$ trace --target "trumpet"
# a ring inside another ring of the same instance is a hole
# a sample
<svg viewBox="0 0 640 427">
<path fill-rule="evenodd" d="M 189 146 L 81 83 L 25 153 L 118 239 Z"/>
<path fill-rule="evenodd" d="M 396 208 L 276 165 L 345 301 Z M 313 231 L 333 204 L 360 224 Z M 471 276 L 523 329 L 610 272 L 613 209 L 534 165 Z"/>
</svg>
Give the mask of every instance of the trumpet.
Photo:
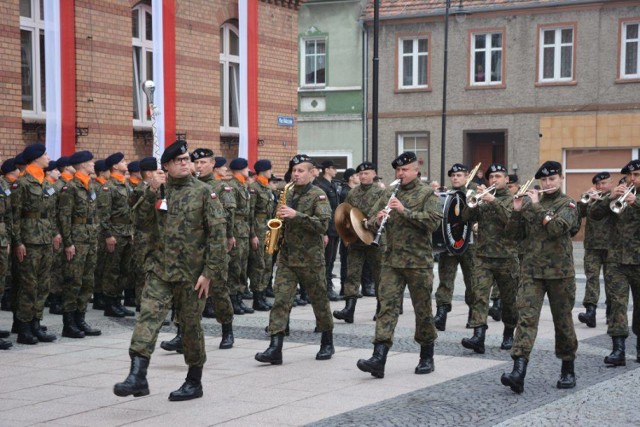
<svg viewBox="0 0 640 427">
<path fill-rule="evenodd" d="M 482 163 L 480 161 L 470 172 L 468 178 L 465 184 L 465 188 L 466 186 L 467 188 L 474 178 Z"/>
<path fill-rule="evenodd" d="M 601 199 L 602 197 L 603 191 L 599 190 L 595 190 L 597 191 L 588 191 L 581 194 L 580 202 L 584 204 L 591 203 Z"/>
<path fill-rule="evenodd" d="M 388 202 L 384 209 L 385 215 L 381 222 L 381 223 L 374 239 L 371 245 L 376 247 L 380 247 L 380 240 L 390 213 L 391 209 L 389 206 L 390 201 L 395 198 L 400 188 L 401 179 L 397 179 L 390 184 L 390 186 L 396 186 L 392 193 Z"/>
<path fill-rule="evenodd" d="M 483 191 L 479 193 L 475 192 L 476 191 L 470 190 L 467 194 L 467 206 L 472 209 L 483 203 L 482 197 L 488 194 L 495 194 L 496 190 L 496 185 L 494 184 L 487 188 Z"/>
<path fill-rule="evenodd" d="M 625 210 L 628 205 L 626 199 L 631 193 L 636 194 L 636 188 L 633 183 L 630 183 L 626 191 L 617 199 L 611 202 L 609 206 L 610 206 L 611 211 L 617 214 L 621 214 Z"/>
</svg>

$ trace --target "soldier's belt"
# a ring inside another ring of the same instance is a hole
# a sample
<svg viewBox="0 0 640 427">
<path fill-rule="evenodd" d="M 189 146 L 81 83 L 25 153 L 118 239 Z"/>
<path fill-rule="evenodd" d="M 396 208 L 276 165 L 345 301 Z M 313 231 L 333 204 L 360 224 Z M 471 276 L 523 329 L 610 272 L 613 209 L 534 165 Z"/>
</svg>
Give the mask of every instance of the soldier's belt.
<svg viewBox="0 0 640 427">
<path fill-rule="evenodd" d="M 73 225 L 88 224 L 90 225 L 93 224 L 93 218 L 84 218 L 78 217 L 72 219 L 72 223 Z"/>
<path fill-rule="evenodd" d="M 26 219 L 47 219 L 48 217 L 48 213 L 46 212 L 42 213 L 38 212 L 22 212 L 21 218 Z"/>
<path fill-rule="evenodd" d="M 111 218 L 110 221 L 112 224 L 125 225 L 129 225 L 132 223 L 131 222 L 130 218 L 122 217 L 119 217 L 115 218 Z"/>
</svg>

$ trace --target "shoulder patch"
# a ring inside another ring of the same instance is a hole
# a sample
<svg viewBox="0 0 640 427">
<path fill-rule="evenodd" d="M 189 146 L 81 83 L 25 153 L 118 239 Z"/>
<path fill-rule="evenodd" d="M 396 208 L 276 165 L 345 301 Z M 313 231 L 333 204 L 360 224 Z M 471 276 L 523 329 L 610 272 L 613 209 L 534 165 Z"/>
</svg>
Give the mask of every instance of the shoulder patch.
<svg viewBox="0 0 640 427">
<path fill-rule="evenodd" d="M 319 195 L 319 199 L 323 201 L 327 199 L 326 195 Z"/>
<path fill-rule="evenodd" d="M 229 192 L 232 191 L 232 188 L 228 186 L 225 186 L 224 189 L 225 192 Z"/>
<path fill-rule="evenodd" d="M 13 183 L 11 187 L 14 189 L 18 188 L 18 183 Z"/>
<path fill-rule="evenodd" d="M 102 189 L 104 191 L 109 191 L 109 188 L 107 186 L 103 186 Z"/>
<path fill-rule="evenodd" d="M 255 190 L 252 188 L 250 188 L 249 192 L 250 190 L 250 193 L 255 193 Z"/>
<path fill-rule="evenodd" d="M 568 204 L 568 208 L 569 207 L 573 209 L 577 208 L 576 207 L 576 206 L 573 202 L 569 202 Z"/>
<path fill-rule="evenodd" d="M 217 194 L 214 192 L 212 192 L 210 196 L 211 196 L 211 199 L 217 199 Z"/>
<path fill-rule="evenodd" d="M 62 192 L 63 190 L 63 192 L 68 190 L 68 187 L 67 186 L 63 186 L 61 189 Z"/>
</svg>

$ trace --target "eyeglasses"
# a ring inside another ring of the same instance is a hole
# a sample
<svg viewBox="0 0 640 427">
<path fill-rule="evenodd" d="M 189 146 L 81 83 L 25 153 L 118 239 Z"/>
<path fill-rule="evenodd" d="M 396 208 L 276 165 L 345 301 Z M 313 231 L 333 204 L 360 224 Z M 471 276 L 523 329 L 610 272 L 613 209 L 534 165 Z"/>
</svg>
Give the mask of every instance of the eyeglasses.
<svg viewBox="0 0 640 427">
<path fill-rule="evenodd" d="M 177 164 L 184 164 L 189 163 L 190 159 L 189 156 L 185 156 L 187 157 L 177 157 L 173 159 L 173 162 Z"/>
</svg>

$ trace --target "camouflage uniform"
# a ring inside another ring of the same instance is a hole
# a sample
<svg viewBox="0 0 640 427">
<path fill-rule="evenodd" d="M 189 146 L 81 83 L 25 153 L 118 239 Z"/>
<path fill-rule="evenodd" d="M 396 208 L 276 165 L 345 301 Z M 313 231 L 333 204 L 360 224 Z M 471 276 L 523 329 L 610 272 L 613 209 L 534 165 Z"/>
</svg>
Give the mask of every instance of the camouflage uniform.
<svg viewBox="0 0 640 427">
<path fill-rule="evenodd" d="M 433 344 L 437 336 L 432 316 L 431 297 L 433 278 L 432 233 L 442 221 L 442 212 L 437 198 L 430 187 L 422 184 L 418 177 L 411 182 L 401 187 L 396 196 L 406 209 L 402 215 L 392 210 L 385 228 L 386 246 L 382 255 L 382 266 L 378 297 L 380 304 L 380 309 L 377 317 L 374 344 L 383 344 L 389 349 L 393 343 L 393 338 L 405 287 L 408 285 L 415 312 L 415 340 L 422 346 Z M 372 212 L 377 212 L 385 208 L 393 189 L 388 189 L 384 197 L 379 200 Z"/>
<path fill-rule="evenodd" d="M 597 307 L 600 294 L 600 270 L 603 269 L 605 280 L 605 294 L 608 294 L 607 270 L 608 264 L 606 263 L 607 255 L 607 250 L 609 246 L 611 237 L 611 221 L 608 215 L 599 221 L 589 217 L 589 212 L 593 204 L 578 202 L 579 213 L 582 218 L 587 218 L 586 223 L 584 242 L 584 266 L 586 278 L 586 282 L 585 293 L 583 303 L 585 307 L 592 305 Z"/>
<path fill-rule="evenodd" d="M 202 367 L 206 360 L 201 316 L 205 301 L 199 298 L 194 286 L 200 274 L 212 280 L 219 276 L 225 260 L 225 215 L 216 193 L 211 192 L 210 188 L 190 175 L 184 178 L 168 178 L 166 188 L 167 212 L 155 209 L 159 196 L 148 187 L 145 191 L 143 197 L 136 206 L 137 224 L 145 231 L 161 237 L 150 241 L 149 263 L 154 266 L 154 270 L 147 273 L 147 281 L 142 294 L 140 317 L 134 330 L 129 351 L 132 356 L 140 356 L 149 359 L 154 350 L 159 330 L 173 302 L 176 307 L 179 322 L 182 326 L 183 346 L 185 362 L 190 367 Z"/>
<path fill-rule="evenodd" d="M 537 333 L 540 313 L 546 292 L 554 320 L 555 336 L 555 356 L 565 361 L 574 361 L 578 345 L 572 317 L 572 311 L 575 301 L 575 275 L 571 234 L 578 222 L 578 214 L 574 200 L 556 190 L 555 193 L 542 195 L 540 202 L 535 205 L 526 199 L 521 211 L 513 211 L 506 230 L 516 238 L 524 238 L 525 254 L 521 269 L 521 279 L 517 297 L 517 305 L 519 317 L 515 338 L 511 353 L 512 358 L 524 357 L 528 361 Z"/>
<path fill-rule="evenodd" d="M 56 302 L 56 300 L 62 301 L 65 289 L 64 270 L 66 262 L 66 256 L 64 252 L 64 248 L 62 246 L 56 250 L 53 247 L 52 267 L 50 285 L 50 299 L 52 299 L 52 304 Z M 56 192 L 56 197 L 60 195 L 61 189 L 69 183 L 73 179 L 73 175 L 65 172 L 52 185 Z M 54 213 L 58 227 L 61 227 L 57 216 Z M 57 198 L 57 204 L 60 202 Z"/>
<path fill-rule="evenodd" d="M 8 272 L 8 266 L 9 258 L 7 254 L 7 250 L 11 242 L 12 226 L 13 219 L 10 194 L 11 195 L 10 186 L 6 184 L 4 180 L 0 179 L 0 296 L 3 295 L 5 288 L 5 278 Z"/>
<path fill-rule="evenodd" d="M 310 183 L 304 186 L 295 186 L 287 195 L 287 206 L 297 211 L 296 217 L 284 220 L 284 235 L 278 257 L 277 272 L 274 285 L 275 299 L 270 315 L 269 328 L 270 335 L 284 334 L 298 283 L 304 286 L 311 298 L 318 329 L 321 332 L 332 331 L 333 322 L 326 290 L 323 238 L 331 215 L 331 208 L 325 193 L 319 188 Z"/>
<path fill-rule="evenodd" d="M 144 268 L 144 257 L 147 250 L 148 239 L 146 234 L 142 232 L 139 228 L 134 227 L 133 234 L 133 239 L 129 279 L 127 283 L 126 292 L 134 291 L 136 306 L 139 306 L 145 279 Z M 128 182 L 130 190 L 128 203 L 133 213 L 133 208 L 137 202 L 142 196 L 148 184 L 143 181 L 134 180 L 130 178 Z"/>
<path fill-rule="evenodd" d="M 264 185 L 257 180 L 250 185 L 254 216 L 253 230 L 259 241 L 257 251 L 250 247 L 249 262 L 249 277 L 252 291 L 256 292 L 264 292 L 267 287 L 270 276 L 271 261 L 272 255 L 265 254 L 265 240 L 267 229 L 267 223 L 272 216 L 276 204 L 273 198 L 271 190 L 268 185 Z"/>
<path fill-rule="evenodd" d="M 97 233 L 97 261 L 94 273 L 94 306 L 96 302 L 95 297 L 99 296 L 100 300 L 102 297 L 102 280 L 104 269 L 104 264 L 106 249 L 106 244 L 100 233 Z M 98 197 L 103 187 L 107 182 L 105 178 L 98 177 L 92 184 Z M 98 230 L 100 230 L 100 224 L 99 226 L 100 216 L 97 217 L 98 226 Z"/>
<path fill-rule="evenodd" d="M 247 285 L 247 272 L 249 252 L 249 238 L 254 235 L 250 195 L 247 185 L 241 182 L 234 176 L 229 183 L 234 190 L 236 203 L 233 222 L 234 228 L 233 234 L 236 240 L 235 246 L 229 253 L 230 259 L 228 275 L 228 284 L 229 292 L 232 297 L 243 293 Z"/>
</svg>

